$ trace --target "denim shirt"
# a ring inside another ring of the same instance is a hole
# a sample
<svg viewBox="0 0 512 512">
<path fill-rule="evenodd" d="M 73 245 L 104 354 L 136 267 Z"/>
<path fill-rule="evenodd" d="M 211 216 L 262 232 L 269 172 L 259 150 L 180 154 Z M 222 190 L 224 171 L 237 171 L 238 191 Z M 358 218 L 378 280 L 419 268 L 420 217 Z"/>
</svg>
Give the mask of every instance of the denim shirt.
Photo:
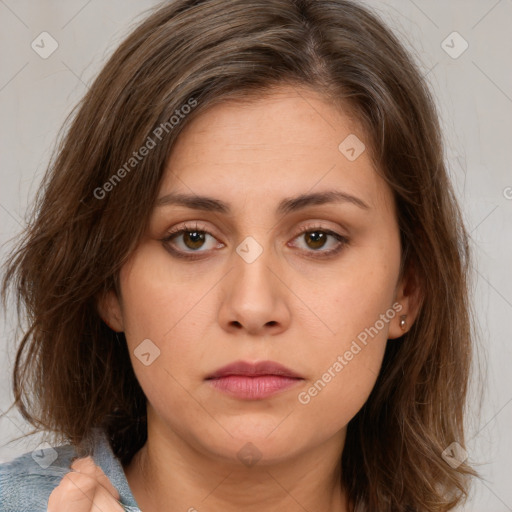
<svg viewBox="0 0 512 512">
<path fill-rule="evenodd" d="M 55 448 L 50 448 L 27 453 L 9 462 L 0 464 L 0 512 L 47 512 L 48 500 L 53 489 L 58 486 L 65 474 L 71 471 L 70 466 L 73 457 L 77 457 L 73 445 L 62 445 Z M 100 467 L 120 494 L 120 501 L 127 512 L 141 512 L 131 492 L 120 461 L 113 453 L 107 438 L 103 431 L 96 429 L 92 457 L 96 465 Z"/>
</svg>

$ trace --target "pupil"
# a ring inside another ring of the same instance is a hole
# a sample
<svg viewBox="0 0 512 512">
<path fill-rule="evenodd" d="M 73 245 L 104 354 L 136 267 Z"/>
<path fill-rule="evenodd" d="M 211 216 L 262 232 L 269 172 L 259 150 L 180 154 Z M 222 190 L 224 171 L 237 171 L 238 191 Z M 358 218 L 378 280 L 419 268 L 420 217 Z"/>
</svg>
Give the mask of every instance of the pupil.
<svg viewBox="0 0 512 512">
<path fill-rule="evenodd" d="M 324 238 L 325 238 L 325 234 L 321 232 L 310 232 L 307 237 L 313 241 L 313 246 L 314 248 L 318 248 L 323 246 L 325 241 Z"/>
<path fill-rule="evenodd" d="M 204 241 L 204 234 L 197 232 L 188 232 L 186 233 L 185 234 L 185 242 L 188 246 L 187 240 L 188 240 L 192 243 L 191 244 L 190 248 L 197 248 L 201 247 L 201 246 Z"/>
</svg>

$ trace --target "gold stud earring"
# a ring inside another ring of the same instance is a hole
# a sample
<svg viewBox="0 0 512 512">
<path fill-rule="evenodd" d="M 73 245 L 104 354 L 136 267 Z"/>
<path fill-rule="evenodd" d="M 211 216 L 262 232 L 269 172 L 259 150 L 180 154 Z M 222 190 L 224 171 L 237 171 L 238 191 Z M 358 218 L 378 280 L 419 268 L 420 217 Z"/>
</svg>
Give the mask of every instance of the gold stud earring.
<svg viewBox="0 0 512 512">
<path fill-rule="evenodd" d="M 405 319 L 406 319 L 406 315 L 402 315 L 400 318 L 400 322 L 399 325 L 401 329 L 405 331 L 407 323 Z"/>
</svg>

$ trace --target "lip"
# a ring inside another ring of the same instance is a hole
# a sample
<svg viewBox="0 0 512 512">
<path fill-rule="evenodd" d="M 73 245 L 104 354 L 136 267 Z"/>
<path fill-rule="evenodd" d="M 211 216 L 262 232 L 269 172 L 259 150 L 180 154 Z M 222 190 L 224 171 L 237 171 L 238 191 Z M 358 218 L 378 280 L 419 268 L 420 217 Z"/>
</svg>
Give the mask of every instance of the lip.
<svg viewBox="0 0 512 512">
<path fill-rule="evenodd" d="M 270 361 L 262 361 L 253 363 L 242 361 L 236 361 L 216 370 L 216 371 L 207 377 L 207 379 L 213 379 L 225 377 L 232 375 L 240 375 L 254 377 L 271 375 L 301 379 L 303 378 L 302 376 L 282 365 L 276 362 Z"/>
<path fill-rule="evenodd" d="M 263 361 L 254 363 L 242 361 L 238 361 L 227 365 L 217 370 L 205 379 L 209 384 L 219 391 L 240 399 L 249 400 L 259 400 L 267 398 L 295 386 L 299 382 L 305 380 L 302 376 L 280 364 L 272 361 Z"/>
</svg>

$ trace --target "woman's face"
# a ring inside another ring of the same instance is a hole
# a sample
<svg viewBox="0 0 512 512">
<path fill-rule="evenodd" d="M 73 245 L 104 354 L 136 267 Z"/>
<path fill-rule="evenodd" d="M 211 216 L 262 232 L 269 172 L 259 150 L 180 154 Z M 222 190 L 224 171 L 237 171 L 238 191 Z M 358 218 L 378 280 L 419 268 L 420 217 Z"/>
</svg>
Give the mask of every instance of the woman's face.
<svg viewBox="0 0 512 512">
<path fill-rule="evenodd" d="M 259 458 L 260 464 L 275 462 L 322 446 L 341 451 L 347 424 L 365 403 L 379 373 L 387 340 L 400 336 L 399 315 L 408 314 L 408 300 L 399 281 L 400 245 L 394 202 L 390 189 L 372 168 L 363 133 L 346 117 L 310 89 L 283 88 L 253 103 L 227 103 L 213 107 L 185 128 L 170 158 L 146 236 L 120 272 L 121 301 L 111 297 L 103 311 L 109 325 L 125 333 L 135 373 L 148 400 L 148 431 L 185 444 L 204 456 L 245 461 Z"/>
</svg>

